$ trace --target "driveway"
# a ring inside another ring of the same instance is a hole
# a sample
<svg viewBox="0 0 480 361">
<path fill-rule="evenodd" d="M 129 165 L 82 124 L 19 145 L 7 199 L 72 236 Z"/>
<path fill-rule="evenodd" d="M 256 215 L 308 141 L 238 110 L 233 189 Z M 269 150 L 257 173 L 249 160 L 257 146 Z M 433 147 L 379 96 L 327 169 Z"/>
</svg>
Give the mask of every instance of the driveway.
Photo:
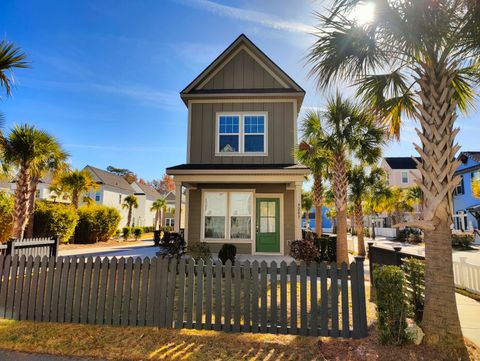
<svg viewBox="0 0 480 361">
<path fill-rule="evenodd" d="M 107 247 L 97 247 L 67 250 L 59 250 L 59 256 L 69 256 L 102 257 L 100 258 L 106 257 L 110 258 L 115 257 L 132 257 L 136 258 L 138 257 L 143 258 L 147 257 L 152 258 L 158 250 L 158 247 L 155 247 L 153 240 L 147 240 L 140 244 L 130 245 L 127 244 L 123 245 Z"/>
</svg>

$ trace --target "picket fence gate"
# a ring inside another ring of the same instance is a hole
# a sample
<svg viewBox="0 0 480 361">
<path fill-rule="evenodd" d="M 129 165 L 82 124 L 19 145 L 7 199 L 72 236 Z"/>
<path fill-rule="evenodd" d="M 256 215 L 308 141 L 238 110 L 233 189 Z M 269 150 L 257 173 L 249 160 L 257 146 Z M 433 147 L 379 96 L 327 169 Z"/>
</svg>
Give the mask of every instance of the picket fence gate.
<svg viewBox="0 0 480 361">
<path fill-rule="evenodd" d="M 334 262 L 329 266 L 324 262 L 298 265 L 294 262 L 287 264 L 248 262 L 222 265 L 211 261 L 161 258 L 143 259 L 123 258 L 61 257 L 56 258 L 15 256 L 0 256 L 0 317 L 18 320 L 135 326 L 149 326 L 243 332 L 276 333 L 301 335 L 361 338 L 367 336 L 366 304 L 363 272 L 363 258 L 358 258 L 348 266 L 345 262 L 339 269 Z"/>
</svg>

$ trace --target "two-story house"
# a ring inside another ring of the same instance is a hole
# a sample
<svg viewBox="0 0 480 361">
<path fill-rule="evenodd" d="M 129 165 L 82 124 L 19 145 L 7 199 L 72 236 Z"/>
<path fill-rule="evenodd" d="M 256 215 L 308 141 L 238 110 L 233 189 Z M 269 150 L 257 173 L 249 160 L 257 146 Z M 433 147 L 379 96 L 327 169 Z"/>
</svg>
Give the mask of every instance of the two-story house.
<svg viewBox="0 0 480 361">
<path fill-rule="evenodd" d="M 175 207 L 176 191 L 175 190 L 167 192 L 163 195 L 163 199 L 165 199 L 167 206 L 167 210 L 162 216 L 161 222 L 160 222 L 162 226 L 171 227 L 175 228 Z M 180 218 L 180 228 L 185 228 L 185 206 L 184 197 L 181 197 L 182 200 Z"/>
<path fill-rule="evenodd" d="M 415 185 L 415 176 L 421 179 L 421 174 L 417 167 L 415 162 L 412 157 L 386 157 L 382 159 L 380 166 L 385 172 L 387 176 L 388 185 L 403 188 L 407 188 L 411 187 Z M 420 156 L 415 158 L 420 161 Z"/>
<path fill-rule="evenodd" d="M 307 167 L 295 163 L 293 151 L 297 143 L 297 117 L 306 92 L 243 34 L 242 34 L 181 92 L 181 97 L 188 109 L 188 130 L 187 163 L 167 168 L 167 174 L 174 176 L 176 187 L 176 209 L 180 209 L 182 190 L 185 186 L 185 237 L 188 243 L 206 242 L 213 252 L 217 252 L 222 244 L 229 243 L 236 245 L 238 254 L 288 254 L 288 240 L 301 239 L 301 191 L 304 177 L 309 171 Z M 180 212 L 175 211 L 175 229 L 179 229 Z"/>
<path fill-rule="evenodd" d="M 454 192 L 453 202 L 454 224 L 454 229 L 461 231 L 471 231 L 478 230 L 480 225 L 480 199 L 473 196 L 472 189 L 472 179 L 480 179 L 480 151 L 467 151 L 459 153 L 458 158 L 462 161 L 455 174 L 460 176 L 461 180 Z M 480 238 L 478 234 L 476 238 Z"/>
<path fill-rule="evenodd" d="M 134 194 L 137 198 L 138 202 L 138 208 L 133 209 L 132 214 L 132 225 L 139 226 L 155 226 L 155 221 L 156 211 L 152 211 L 151 209 L 154 201 L 162 197 L 158 191 L 154 188 L 146 183 L 140 182 L 135 182 L 130 185 L 134 189 Z"/>
</svg>

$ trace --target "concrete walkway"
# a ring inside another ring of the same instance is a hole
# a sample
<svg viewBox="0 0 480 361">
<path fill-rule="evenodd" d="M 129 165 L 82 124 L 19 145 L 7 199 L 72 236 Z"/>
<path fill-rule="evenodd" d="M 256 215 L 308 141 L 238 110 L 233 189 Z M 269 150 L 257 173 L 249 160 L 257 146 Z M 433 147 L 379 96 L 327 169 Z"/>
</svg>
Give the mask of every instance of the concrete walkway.
<svg viewBox="0 0 480 361">
<path fill-rule="evenodd" d="M 457 293 L 456 298 L 457 307 L 461 324 L 463 335 L 470 340 L 480 347 L 480 303 L 472 299 Z"/>
<path fill-rule="evenodd" d="M 90 361 L 94 359 L 86 358 L 68 357 L 62 356 L 58 356 L 43 354 L 38 354 L 19 352 L 14 351 L 0 350 L 0 360 L 5 361 Z M 103 361 L 96 358 L 95 361 Z"/>
</svg>

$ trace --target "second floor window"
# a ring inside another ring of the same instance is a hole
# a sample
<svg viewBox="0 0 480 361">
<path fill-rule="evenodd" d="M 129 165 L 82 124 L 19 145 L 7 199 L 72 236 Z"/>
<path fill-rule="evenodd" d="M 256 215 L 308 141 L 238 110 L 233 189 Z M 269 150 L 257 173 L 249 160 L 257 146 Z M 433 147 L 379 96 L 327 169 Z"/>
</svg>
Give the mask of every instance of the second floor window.
<svg viewBox="0 0 480 361">
<path fill-rule="evenodd" d="M 96 202 L 100 202 L 101 197 L 100 192 L 96 192 L 95 196 L 95 200 Z"/>
<path fill-rule="evenodd" d="M 461 180 L 459 184 L 457 186 L 454 191 L 454 195 L 463 195 L 464 193 L 464 178 L 462 174 L 461 176 Z"/>
<path fill-rule="evenodd" d="M 408 183 L 408 171 L 402 171 L 402 183 Z"/>
<path fill-rule="evenodd" d="M 230 155 L 235 154 L 256 154 L 258 155 L 266 153 L 266 114 L 241 113 L 237 114 L 221 114 L 217 116 L 217 147 L 216 151 L 217 155 L 223 155 L 227 153 Z"/>
</svg>

